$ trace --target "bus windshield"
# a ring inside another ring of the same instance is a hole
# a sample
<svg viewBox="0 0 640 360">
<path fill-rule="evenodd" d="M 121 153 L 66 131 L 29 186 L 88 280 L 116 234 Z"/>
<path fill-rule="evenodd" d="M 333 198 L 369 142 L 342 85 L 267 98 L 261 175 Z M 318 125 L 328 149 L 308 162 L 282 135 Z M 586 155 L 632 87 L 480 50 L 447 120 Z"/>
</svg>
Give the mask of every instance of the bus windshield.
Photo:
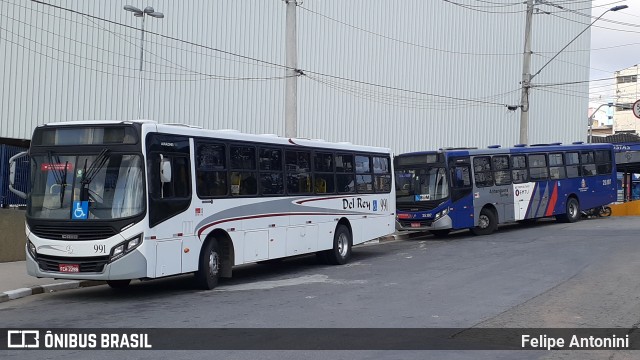
<svg viewBox="0 0 640 360">
<path fill-rule="evenodd" d="M 124 218 L 137 215 L 144 211 L 143 161 L 140 155 L 112 154 L 106 149 L 97 155 L 59 155 L 52 152 L 32 156 L 32 186 L 28 211 L 29 216 L 36 218 L 84 220 Z"/>
<path fill-rule="evenodd" d="M 422 168 L 399 168 L 395 169 L 397 201 L 402 202 L 425 201 L 446 199 L 449 195 L 449 188 L 446 173 L 446 168 L 442 167 L 426 167 Z"/>
</svg>

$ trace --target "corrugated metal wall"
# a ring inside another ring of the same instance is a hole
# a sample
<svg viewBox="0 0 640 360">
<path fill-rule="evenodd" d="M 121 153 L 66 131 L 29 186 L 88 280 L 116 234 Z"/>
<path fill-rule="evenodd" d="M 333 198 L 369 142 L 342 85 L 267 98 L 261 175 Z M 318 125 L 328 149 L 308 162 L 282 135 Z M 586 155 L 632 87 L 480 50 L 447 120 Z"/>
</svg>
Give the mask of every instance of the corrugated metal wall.
<svg viewBox="0 0 640 360">
<path fill-rule="evenodd" d="M 143 117 L 166 123 L 184 122 L 211 128 L 232 128 L 251 133 L 284 133 L 284 96 L 285 30 L 285 2 L 278 0 L 209 0 L 165 1 L 116 0 L 108 1 L 50 0 L 46 2 L 111 21 L 109 22 L 25 0 L 0 0 L 0 137 L 29 138 L 36 124 L 69 120 L 137 118 L 141 19 L 122 9 L 127 4 L 143 8 L 149 4 L 166 15 L 164 19 L 146 18 L 145 27 L 148 31 L 183 40 L 179 41 L 149 33 L 145 35 Z M 511 112 L 499 104 L 519 104 L 524 37 L 525 5 L 504 0 L 508 6 L 490 6 L 482 2 L 455 0 L 476 7 L 461 7 L 446 1 L 403 0 L 306 0 L 297 10 L 299 67 L 307 74 L 298 79 L 298 136 L 389 147 L 397 152 L 453 146 L 511 145 L 518 142 L 519 112 Z M 568 96 L 562 90 L 532 90 L 530 117 L 530 143 L 585 140 L 587 97 L 576 96 L 576 92 L 589 92 L 587 83 L 573 87 Z M 584 28 L 589 19 L 562 11 L 561 15 L 579 23 L 544 14 L 534 14 L 533 73 Z M 535 78 L 534 83 L 553 83 L 588 80 L 589 51 L 571 51 L 590 48 L 588 31 Z M 483 104 L 455 99 L 474 99 L 498 104 Z"/>
</svg>

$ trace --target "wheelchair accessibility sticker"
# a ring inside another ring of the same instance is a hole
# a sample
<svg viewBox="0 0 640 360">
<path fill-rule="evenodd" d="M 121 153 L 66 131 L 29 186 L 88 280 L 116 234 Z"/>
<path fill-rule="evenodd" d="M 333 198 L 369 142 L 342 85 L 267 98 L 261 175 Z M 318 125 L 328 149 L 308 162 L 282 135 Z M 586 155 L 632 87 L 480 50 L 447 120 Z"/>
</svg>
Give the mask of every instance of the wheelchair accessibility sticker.
<svg viewBox="0 0 640 360">
<path fill-rule="evenodd" d="M 88 201 L 75 201 L 73 202 L 73 206 L 72 219 L 75 220 L 86 220 L 88 217 Z"/>
</svg>

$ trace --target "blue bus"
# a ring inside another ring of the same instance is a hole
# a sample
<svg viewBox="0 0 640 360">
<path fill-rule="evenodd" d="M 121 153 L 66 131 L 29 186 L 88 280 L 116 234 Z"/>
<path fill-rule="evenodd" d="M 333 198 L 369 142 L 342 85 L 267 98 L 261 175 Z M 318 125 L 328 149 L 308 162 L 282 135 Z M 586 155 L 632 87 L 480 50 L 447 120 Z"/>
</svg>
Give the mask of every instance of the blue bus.
<svg viewBox="0 0 640 360">
<path fill-rule="evenodd" d="M 502 148 L 496 145 L 485 149 L 469 148 L 448 148 L 437 151 L 426 151 L 401 154 L 394 158 L 396 186 L 396 229 L 400 231 L 429 231 L 436 236 L 445 236 L 452 230 L 469 229 L 476 235 L 490 235 L 500 224 L 555 216 L 559 221 L 574 222 L 580 219 L 582 210 L 599 207 L 616 201 L 616 171 L 613 144 L 585 144 L 577 142 L 570 145 L 555 144 L 517 145 L 512 148 Z"/>
</svg>

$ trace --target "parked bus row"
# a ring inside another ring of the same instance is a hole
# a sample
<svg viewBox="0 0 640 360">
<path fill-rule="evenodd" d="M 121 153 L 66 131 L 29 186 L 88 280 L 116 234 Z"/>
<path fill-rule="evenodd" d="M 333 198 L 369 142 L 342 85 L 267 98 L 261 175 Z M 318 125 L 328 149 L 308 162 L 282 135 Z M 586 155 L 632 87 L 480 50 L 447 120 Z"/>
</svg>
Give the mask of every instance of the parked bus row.
<svg viewBox="0 0 640 360">
<path fill-rule="evenodd" d="M 31 276 L 106 281 L 112 287 L 126 287 L 132 279 L 151 279 L 193 272 L 198 286 L 207 290 L 215 287 L 220 277 L 231 277 L 233 266 L 298 255 L 315 253 L 322 262 L 342 265 L 349 260 L 353 246 L 401 230 L 427 230 L 442 236 L 452 230 L 470 229 L 477 234 L 489 234 L 501 223 L 550 216 L 576 222 L 581 210 L 615 202 L 615 165 L 611 144 L 580 144 L 481 149 L 450 149 L 393 156 L 390 149 L 304 139 L 288 139 L 270 135 L 253 135 L 227 130 L 211 130 L 146 121 L 113 122 L 64 122 L 36 127 L 29 151 L 31 178 L 27 193 L 15 190 L 15 166 L 22 153 L 11 158 L 10 189 L 26 199 L 27 271 Z"/>
<path fill-rule="evenodd" d="M 575 143 L 570 145 L 546 144 L 508 148 L 493 147 L 485 149 L 451 149 L 404 154 L 394 157 L 397 194 L 397 230 L 427 230 L 438 236 L 444 236 L 452 230 L 471 229 L 475 235 L 491 234 L 499 224 L 554 216 L 564 222 L 574 222 L 580 219 L 582 209 L 596 208 L 616 201 L 616 176 L 615 161 L 612 144 L 589 144 Z"/>
</svg>

